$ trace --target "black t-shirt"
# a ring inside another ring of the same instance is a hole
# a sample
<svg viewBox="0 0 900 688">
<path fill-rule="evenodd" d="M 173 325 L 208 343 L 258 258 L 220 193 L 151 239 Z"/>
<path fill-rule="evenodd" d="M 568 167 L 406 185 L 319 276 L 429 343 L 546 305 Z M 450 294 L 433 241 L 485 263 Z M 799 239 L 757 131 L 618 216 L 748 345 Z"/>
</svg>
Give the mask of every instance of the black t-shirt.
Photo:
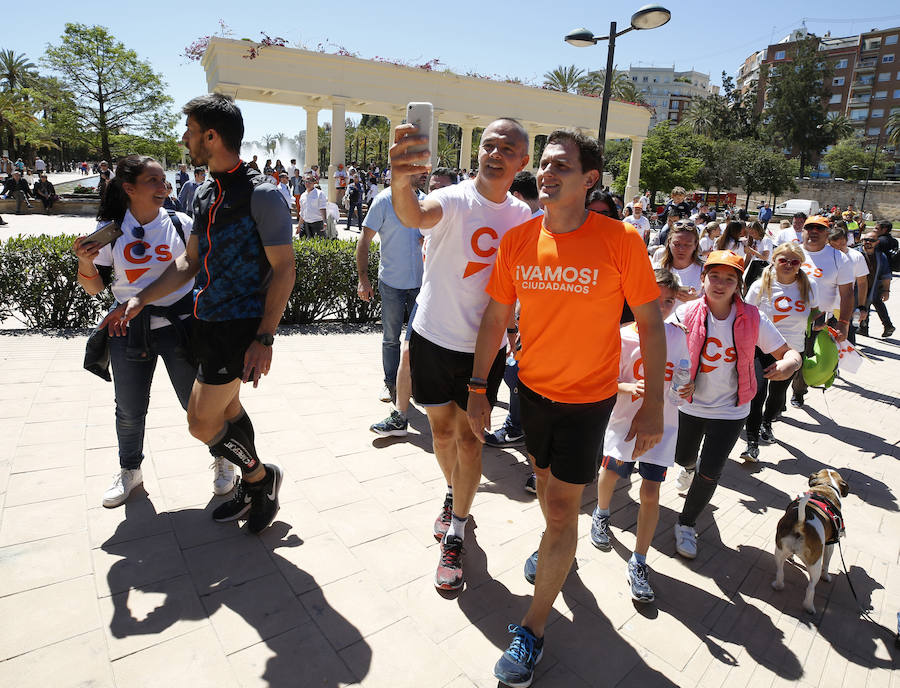
<svg viewBox="0 0 900 688">
<path fill-rule="evenodd" d="M 890 233 L 878 236 L 878 241 L 876 249 L 887 255 L 893 250 L 898 248 L 898 241 Z"/>
</svg>

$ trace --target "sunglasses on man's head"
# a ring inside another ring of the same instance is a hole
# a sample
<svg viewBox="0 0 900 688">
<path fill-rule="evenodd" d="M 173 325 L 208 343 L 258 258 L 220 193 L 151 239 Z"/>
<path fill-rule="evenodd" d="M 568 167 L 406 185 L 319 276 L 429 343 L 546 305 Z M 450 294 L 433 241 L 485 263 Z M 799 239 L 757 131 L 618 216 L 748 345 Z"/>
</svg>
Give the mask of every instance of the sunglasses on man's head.
<svg viewBox="0 0 900 688">
<path fill-rule="evenodd" d="M 798 259 L 789 259 L 781 257 L 783 258 L 778 258 L 776 262 L 780 265 L 789 265 L 792 267 L 798 267 L 802 262 Z"/>
</svg>

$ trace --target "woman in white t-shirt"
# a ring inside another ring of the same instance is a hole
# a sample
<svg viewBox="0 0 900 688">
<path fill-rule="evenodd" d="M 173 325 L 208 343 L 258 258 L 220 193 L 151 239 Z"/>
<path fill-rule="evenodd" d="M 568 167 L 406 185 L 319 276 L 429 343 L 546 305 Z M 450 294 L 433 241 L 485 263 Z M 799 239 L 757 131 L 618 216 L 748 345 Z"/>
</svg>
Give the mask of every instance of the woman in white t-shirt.
<svg viewBox="0 0 900 688">
<path fill-rule="evenodd" d="M 767 317 L 741 299 L 740 288 L 743 271 L 743 260 L 731 251 L 715 251 L 710 254 L 703 271 L 703 296 L 682 308 L 681 320 L 687 327 L 692 379 L 695 390 L 690 402 L 680 407 L 674 461 L 684 469 L 677 479 L 678 489 L 687 491 L 685 503 L 674 529 L 676 552 L 687 558 L 694 558 L 697 552 L 695 523 L 714 493 L 730 452 L 737 441 L 756 391 L 755 347 L 772 356 L 777 360 L 762 372 L 768 380 L 782 380 L 790 377 L 802 364 L 800 355 L 789 347 L 781 334 Z"/>
<path fill-rule="evenodd" d="M 162 207 L 166 197 L 165 173 L 158 162 L 147 156 L 130 155 L 121 160 L 101 202 L 98 227 L 116 221 L 123 232 L 113 243 L 102 246 L 78 236 L 73 247 L 78 259 L 78 281 L 89 294 L 100 294 L 108 285 L 117 302 L 122 304 L 157 279 L 186 249 L 185 240 L 192 230 L 192 219 L 181 213 L 169 213 Z M 181 406 L 186 409 L 197 370 L 190 356 L 188 332 L 191 320 L 193 282 L 189 283 L 152 304 L 129 323 L 126 334 L 110 326 L 108 349 L 115 391 L 115 419 L 120 469 L 101 500 L 105 507 L 115 507 L 125 502 L 131 490 L 142 483 L 143 440 L 152 379 L 159 357 L 165 363 L 168 375 Z M 217 492 L 225 494 L 234 484 L 233 470 L 228 477 L 223 466 L 214 484 Z"/>
<path fill-rule="evenodd" d="M 746 302 L 755 306 L 770 319 L 792 349 L 799 352 L 804 350 L 806 331 L 809 319 L 818 315 L 818 292 L 816 284 L 800 267 L 804 259 L 804 253 L 800 246 L 792 242 L 779 245 L 772 254 L 772 264 L 765 269 L 760 278 L 749 287 L 745 298 Z M 794 376 L 783 380 L 769 381 L 761 373 L 775 360 L 757 348 L 756 355 L 757 392 L 751 404 L 746 423 L 747 447 L 741 457 L 751 461 L 757 461 L 759 452 L 758 445 L 760 439 L 766 442 L 774 442 L 772 424 L 784 406 L 788 389 Z"/>
<path fill-rule="evenodd" d="M 754 220 L 747 228 L 747 240 L 744 247 L 746 256 L 765 261 L 769 261 L 772 250 L 772 242 L 766 235 L 764 228 L 760 222 Z"/>
<path fill-rule="evenodd" d="M 653 267 L 671 271 L 678 279 L 680 286 L 677 297 L 680 302 L 692 301 L 700 295 L 702 262 L 699 257 L 699 242 L 697 233 L 693 222 L 681 220 L 677 222 L 668 233 L 665 246 L 660 249 L 653 257 L 652 262 Z"/>
<path fill-rule="evenodd" d="M 736 220 L 732 220 L 727 223 L 722 233 L 716 242 L 715 251 L 730 251 L 735 253 L 743 259 L 745 256 L 745 246 L 747 239 L 745 226 L 743 222 Z"/>
</svg>

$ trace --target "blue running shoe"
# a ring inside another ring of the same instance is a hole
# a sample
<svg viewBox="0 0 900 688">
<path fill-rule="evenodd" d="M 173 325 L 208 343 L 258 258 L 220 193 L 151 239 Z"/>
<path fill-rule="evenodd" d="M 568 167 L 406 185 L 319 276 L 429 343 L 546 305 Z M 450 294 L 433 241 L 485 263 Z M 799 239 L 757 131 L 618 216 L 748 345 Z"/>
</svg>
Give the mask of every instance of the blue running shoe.
<svg viewBox="0 0 900 688">
<path fill-rule="evenodd" d="M 544 638 L 538 638 L 526 627 L 510 624 L 507 629 L 515 635 L 508 648 L 494 666 L 494 676 L 502 683 L 511 688 L 526 688 L 531 685 L 533 678 L 535 665 L 540 661 L 543 651 Z"/>
</svg>

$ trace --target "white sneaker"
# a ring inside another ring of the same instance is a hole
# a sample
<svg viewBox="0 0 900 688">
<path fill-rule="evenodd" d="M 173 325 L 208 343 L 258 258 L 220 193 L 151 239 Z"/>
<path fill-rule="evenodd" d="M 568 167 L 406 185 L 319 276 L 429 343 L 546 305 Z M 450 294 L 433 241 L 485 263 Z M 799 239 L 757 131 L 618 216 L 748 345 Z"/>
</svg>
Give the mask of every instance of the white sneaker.
<svg viewBox="0 0 900 688">
<path fill-rule="evenodd" d="M 674 526 L 674 531 L 676 550 L 681 556 L 690 559 L 694 559 L 697 554 L 697 534 L 693 527 L 681 525 L 676 522 Z"/>
<path fill-rule="evenodd" d="M 688 491 L 692 482 L 695 471 L 682 467 L 676 480 L 676 486 L 678 491 L 684 493 Z"/>
<path fill-rule="evenodd" d="M 213 488 L 216 495 L 222 495 L 226 494 L 232 490 L 236 481 L 235 466 L 224 458 L 219 457 L 214 460 L 210 467 L 214 472 Z"/>
<path fill-rule="evenodd" d="M 115 476 L 112 484 L 104 493 L 102 499 L 102 506 L 109 508 L 113 508 L 118 506 L 125 502 L 131 491 L 137 486 L 143 483 L 142 472 L 140 468 L 137 469 L 121 469 L 119 473 Z"/>
</svg>

